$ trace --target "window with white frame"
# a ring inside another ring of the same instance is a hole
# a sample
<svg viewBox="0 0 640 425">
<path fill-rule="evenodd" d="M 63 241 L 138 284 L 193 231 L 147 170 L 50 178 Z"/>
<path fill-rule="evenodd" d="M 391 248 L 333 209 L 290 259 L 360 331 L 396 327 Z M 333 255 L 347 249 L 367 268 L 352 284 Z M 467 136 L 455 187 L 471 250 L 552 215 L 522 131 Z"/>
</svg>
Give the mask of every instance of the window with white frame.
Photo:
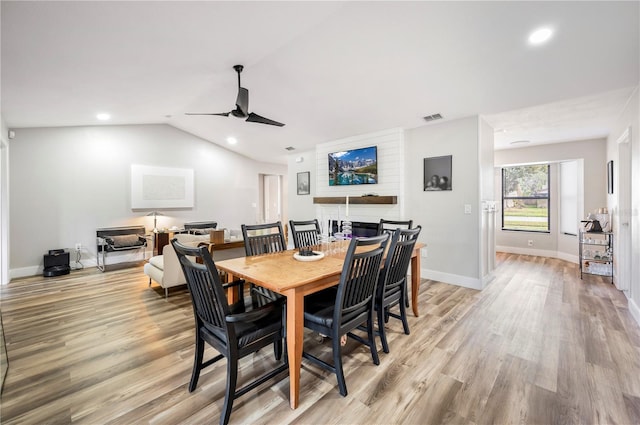
<svg viewBox="0 0 640 425">
<path fill-rule="evenodd" d="M 549 210 L 549 164 L 529 165 L 502 167 L 502 230 L 508 230 L 542 232 L 548 233 L 550 229 Z"/>
</svg>

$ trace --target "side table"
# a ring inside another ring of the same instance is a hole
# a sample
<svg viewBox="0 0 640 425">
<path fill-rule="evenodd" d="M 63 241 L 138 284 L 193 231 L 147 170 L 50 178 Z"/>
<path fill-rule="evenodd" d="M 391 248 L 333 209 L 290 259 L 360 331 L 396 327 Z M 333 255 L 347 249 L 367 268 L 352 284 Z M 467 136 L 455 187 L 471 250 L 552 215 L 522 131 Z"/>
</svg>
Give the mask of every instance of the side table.
<svg viewBox="0 0 640 425">
<path fill-rule="evenodd" d="M 156 232 L 158 233 L 154 233 L 154 255 L 161 255 L 163 251 L 164 246 L 165 246 L 169 244 L 170 234 L 172 232 Z"/>
</svg>

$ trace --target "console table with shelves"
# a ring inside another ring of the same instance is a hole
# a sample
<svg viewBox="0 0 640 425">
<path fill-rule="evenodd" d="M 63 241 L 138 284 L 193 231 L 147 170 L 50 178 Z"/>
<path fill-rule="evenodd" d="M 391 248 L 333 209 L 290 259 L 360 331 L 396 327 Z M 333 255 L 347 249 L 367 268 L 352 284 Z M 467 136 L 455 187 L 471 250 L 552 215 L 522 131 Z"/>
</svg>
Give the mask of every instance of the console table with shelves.
<svg viewBox="0 0 640 425">
<path fill-rule="evenodd" d="M 581 280 L 584 274 L 596 275 L 610 277 L 613 284 L 613 232 L 587 232 L 580 229 L 579 236 L 579 254 L 580 274 Z"/>
</svg>

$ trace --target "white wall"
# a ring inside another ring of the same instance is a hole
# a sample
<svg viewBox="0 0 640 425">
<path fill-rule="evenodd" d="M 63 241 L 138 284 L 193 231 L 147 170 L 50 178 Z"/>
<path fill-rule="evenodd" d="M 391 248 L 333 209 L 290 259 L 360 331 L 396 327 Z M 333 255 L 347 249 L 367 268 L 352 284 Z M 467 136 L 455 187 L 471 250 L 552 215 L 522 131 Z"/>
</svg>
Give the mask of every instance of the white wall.
<svg viewBox="0 0 640 425">
<path fill-rule="evenodd" d="M 288 209 L 289 219 L 301 221 L 316 218 L 316 213 L 312 198 L 316 196 L 316 188 L 318 177 L 318 173 L 316 169 L 316 154 L 314 150 L 301 153 L 296 153 L 288 156 L 288 186 L 290 190 L 288 193 L 289 198 Z M 310 172 L 310 195 L 297 195 L 297 172 Z"/>
<path fill-rule="evenodd" d="M 394 205 L 374 204 L 362 205 L 350 203 L 349 219 L 353 221 L 378 222 L 380 218 L 400 220 L 413 218 L 404 214 L 404 131 L 400 129 L 391 129 L 378 132 L 355 136 L 319 144 L 314 151 L 290 154 L 288 158 L 289 178 L 289 201 L 288 212 L 291 220 L 307 220 L 316 218 L 320 221 L 324 232 L 330 219 L 337 220 L 345 220 L 345 204 L 313 204 L 313 198 L 343 196 L 358 197 L 365 193 L 374 192 L 381 196 L 398 196 L 398 203 Z M 328 175 L 328 155 L 334 152 L 371 146 L 377 146 L 379 183 L 373 185 L 329 186 Z M 297 172 L 310 172 L 310 195 L 297 195 Z"/>
<path fill-rule="evenodd" d="M 83 127 L 16 129 L 16 137 L 11 142 L 10 171 L 10 265 L 12 277 L 41 273 L 43 255 L 50 249 L 74 247 L 77 242 L 83 243 L 83 264 L 95 264 L 96 246 L 95 228 L 129 225 L 144 225 L 150 230 L 153 225 L 152 218 L 145 215 L 148 211 L 132 211 L 130 199 L 130 165 L 135 164 L 194 169 L 195 179 L 195 205 L 194 209 L 164 210 L 165 216 L 158 218 L 158 227 L 181 226 L 185 221 L 216 220 L 220 227 L 239 228 L 242 223 L 255 223 L 257 215 L 259 174 L 287 174 L 287 167 L 283 165 L 261 163 L 251 160 L 167 125 L 133 125 Z"/>
<path fill-rule="evenodd" d="M 315 196 L 320 197 L 345 196 L 356 197 L 373 192 L 381 196 L 398 196 L 398 203 L 394 205 L 377 205 L 349 204 L 349 217 L 350 221 L 379 222 L 380 218 L 391 219 L 416 219 L 411 214 L 405 217 L 404 210 L 405 201 L 404 192 L 404 173 L 403 169 L 404 151 L 404 133 L 402 129 L 392 129 L 384 131 L 351 137 L 316 145 L 316 176 L 312 178 L 312 184 L 315 180 Z M 362 148 L 372 146 L 377 146 L 378 172 L 378 183 L 371 185 L 329 186 L 328 177 L 328 157 L 330 153 L 351 149 Z M 330 219 L 345 219 L 345 205 L 315 204 L 315 216 L 326 222 Z"/>
<path fill-rule="evenodd" d="M 493 271 L 495 267 L 495 257 L 496 207 L 494 191 L 494 129 L 482 118 L 478 119 L 479 127 L 479 141 L 478 145 L 479 161 L 480 200 L 481 200 L 479 220 L 480 232 L 480 254 L 482 285 L 483 288 L 490 280 L 493 276 Z"/>
<path fill-rule="evenodd" d="M 503 231 L 498 223 L 496 238 L 496 244 L 501 251 L 561 258 L 570 261 L 577 262 L 578 245 L 576 236 L 558 234 L 558 192 L 557 187 L 558 177 L 557 162 L 565 160 L 575 160 L 579 162 L 578 172 L 584 173 L 578 176 L 579 188 L 584 187 L 583 198 L 579 198 L 578 205 L 583 205 L 583 218 L 590 212 L 606 205 L 606 143 L 604 139 L 560 143 L 494 151 L 494 155 L 496 170 L 496 178 L 495 195 L 497 200 L 501 200 L 501 184 L 500 167 L 509 165 L 545 162 L 551 162 L 552 166 L 550 171 L 551 187 L 557 189 L 551 191 L 550 207 L 551 233 L 545 233 L 514 231 Z M 533 240 L 534 247 L 527 246 L 527 240 Z M 498 211 L 498 222 L 499 224 L 501 211 Z"/>
<path fill-rule="evenodd" d="M 405 131 L 405 158 L 404 162 L 406 180 L 405 203 L 407 215 L 423 226 L 420 240 L 427 244 L 426 255 L 423 251 L 422 266 L 422 277 L 479 289 L 482 287 L 480 264 L 480 206 L 479 117 L 471 117 L 462 119 L 433 124 Z M 423 191 L 423 158 L 452 155 L 452 191 Z M 464 214 L 465 203 L 472 206 L 472 214 Z"/>
<path fill-rule="evenodd" d="M 9 165 L 8 161 L 9 155 L 9 148 L 8 129 L 0 114 L 0 284 L 4 285 L 9 282 L 9 191 L 9 184 L 8 180 L 9 176 Z"/>
<path fill-rule="evenodd" d="M 295 153 L 289 159 L 290 174 L 289 179 L 289 210 L 291 219 L 321 218 L 325 221 L 338 215 L 337 205 L 312 205 L 313 196 L 358 196 L 365 192 L 375 192 L 381 195 L 398 195 L 398 205 L 350 205 L 350 218 L 354 221 L 378 221 L 381 217 L 391 219 L 413 219 L 414 223 L 423 227 L 419 240 L 427 245 L 422 257 L 422 276 L 445 282 L 479 289 L 483 286 L 480 267 L 481 252 L 480 247 L 480 190 L 481 172 L 479 150 L 490 151 L 485 147 L 493 144 L 492 129 L 476 117 L 433 124 L 408 130 L 394 129 L 339 140 L 318 145 L 315 152 Z M 328 187 L 328 153 L 341 150 L 369 146 L 378 146 L 379 185 L 367 186 Z M 425 192 L 423 185 L 423 158 L 452 154 L 452 191 Z M 311 196 L 296 196 L 295 174 L 301 171 L 311 171 Z M 485 154 L 482 163 L 483 175 L 492 176 L 493 164 L 493 154 Z M 472 214 L 464 214 L 464 204 L 472 205 Z M 304 165 L 314 157 L 316 162 L 315 169 Z M 493 181 L 484 181 L 487 191 L 492 192 Z M 294 162 L 296 157 L 304 157 L 301 163 Z M 339 212 L 344 218 L 344 205 Z M 479 140 L 481 131 L 485 141 Z"/>
<path fill-rule="evenodd" d="M 631 189 L 631 223 L 631 269 L 630 288 L 627 294 L 629 301 L 629 309 L 636 320 L 640 325 L 640 260 L 640 217 L 639 213 L 640 207 L 640 100 L 637 88 L 607 140 L 607 159 L 616 161 L 617 157 L 617 141 L 628 128 L 630 128 L 631 146 L 631 178 L 632 182 Z M 607 197 L 607 204 L 610 211 L 617 210 L 615 193 Z"/>
</svg>

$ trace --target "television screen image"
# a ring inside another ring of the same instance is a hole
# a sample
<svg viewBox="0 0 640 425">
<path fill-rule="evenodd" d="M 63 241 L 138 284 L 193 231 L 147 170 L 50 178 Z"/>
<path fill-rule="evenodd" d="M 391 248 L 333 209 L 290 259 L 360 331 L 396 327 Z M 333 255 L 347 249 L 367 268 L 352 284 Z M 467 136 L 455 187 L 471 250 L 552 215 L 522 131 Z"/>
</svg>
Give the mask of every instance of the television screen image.
<svg viewBox="0 0 640 425">
<path fill-rule="evenodd" d="M 377 159 L 377 146 L 372 147 L 362 148 L 332 153 L 328 154 L 329 168 L 329 186 L 371 184 L 378 184 Z"/>
</svg>

